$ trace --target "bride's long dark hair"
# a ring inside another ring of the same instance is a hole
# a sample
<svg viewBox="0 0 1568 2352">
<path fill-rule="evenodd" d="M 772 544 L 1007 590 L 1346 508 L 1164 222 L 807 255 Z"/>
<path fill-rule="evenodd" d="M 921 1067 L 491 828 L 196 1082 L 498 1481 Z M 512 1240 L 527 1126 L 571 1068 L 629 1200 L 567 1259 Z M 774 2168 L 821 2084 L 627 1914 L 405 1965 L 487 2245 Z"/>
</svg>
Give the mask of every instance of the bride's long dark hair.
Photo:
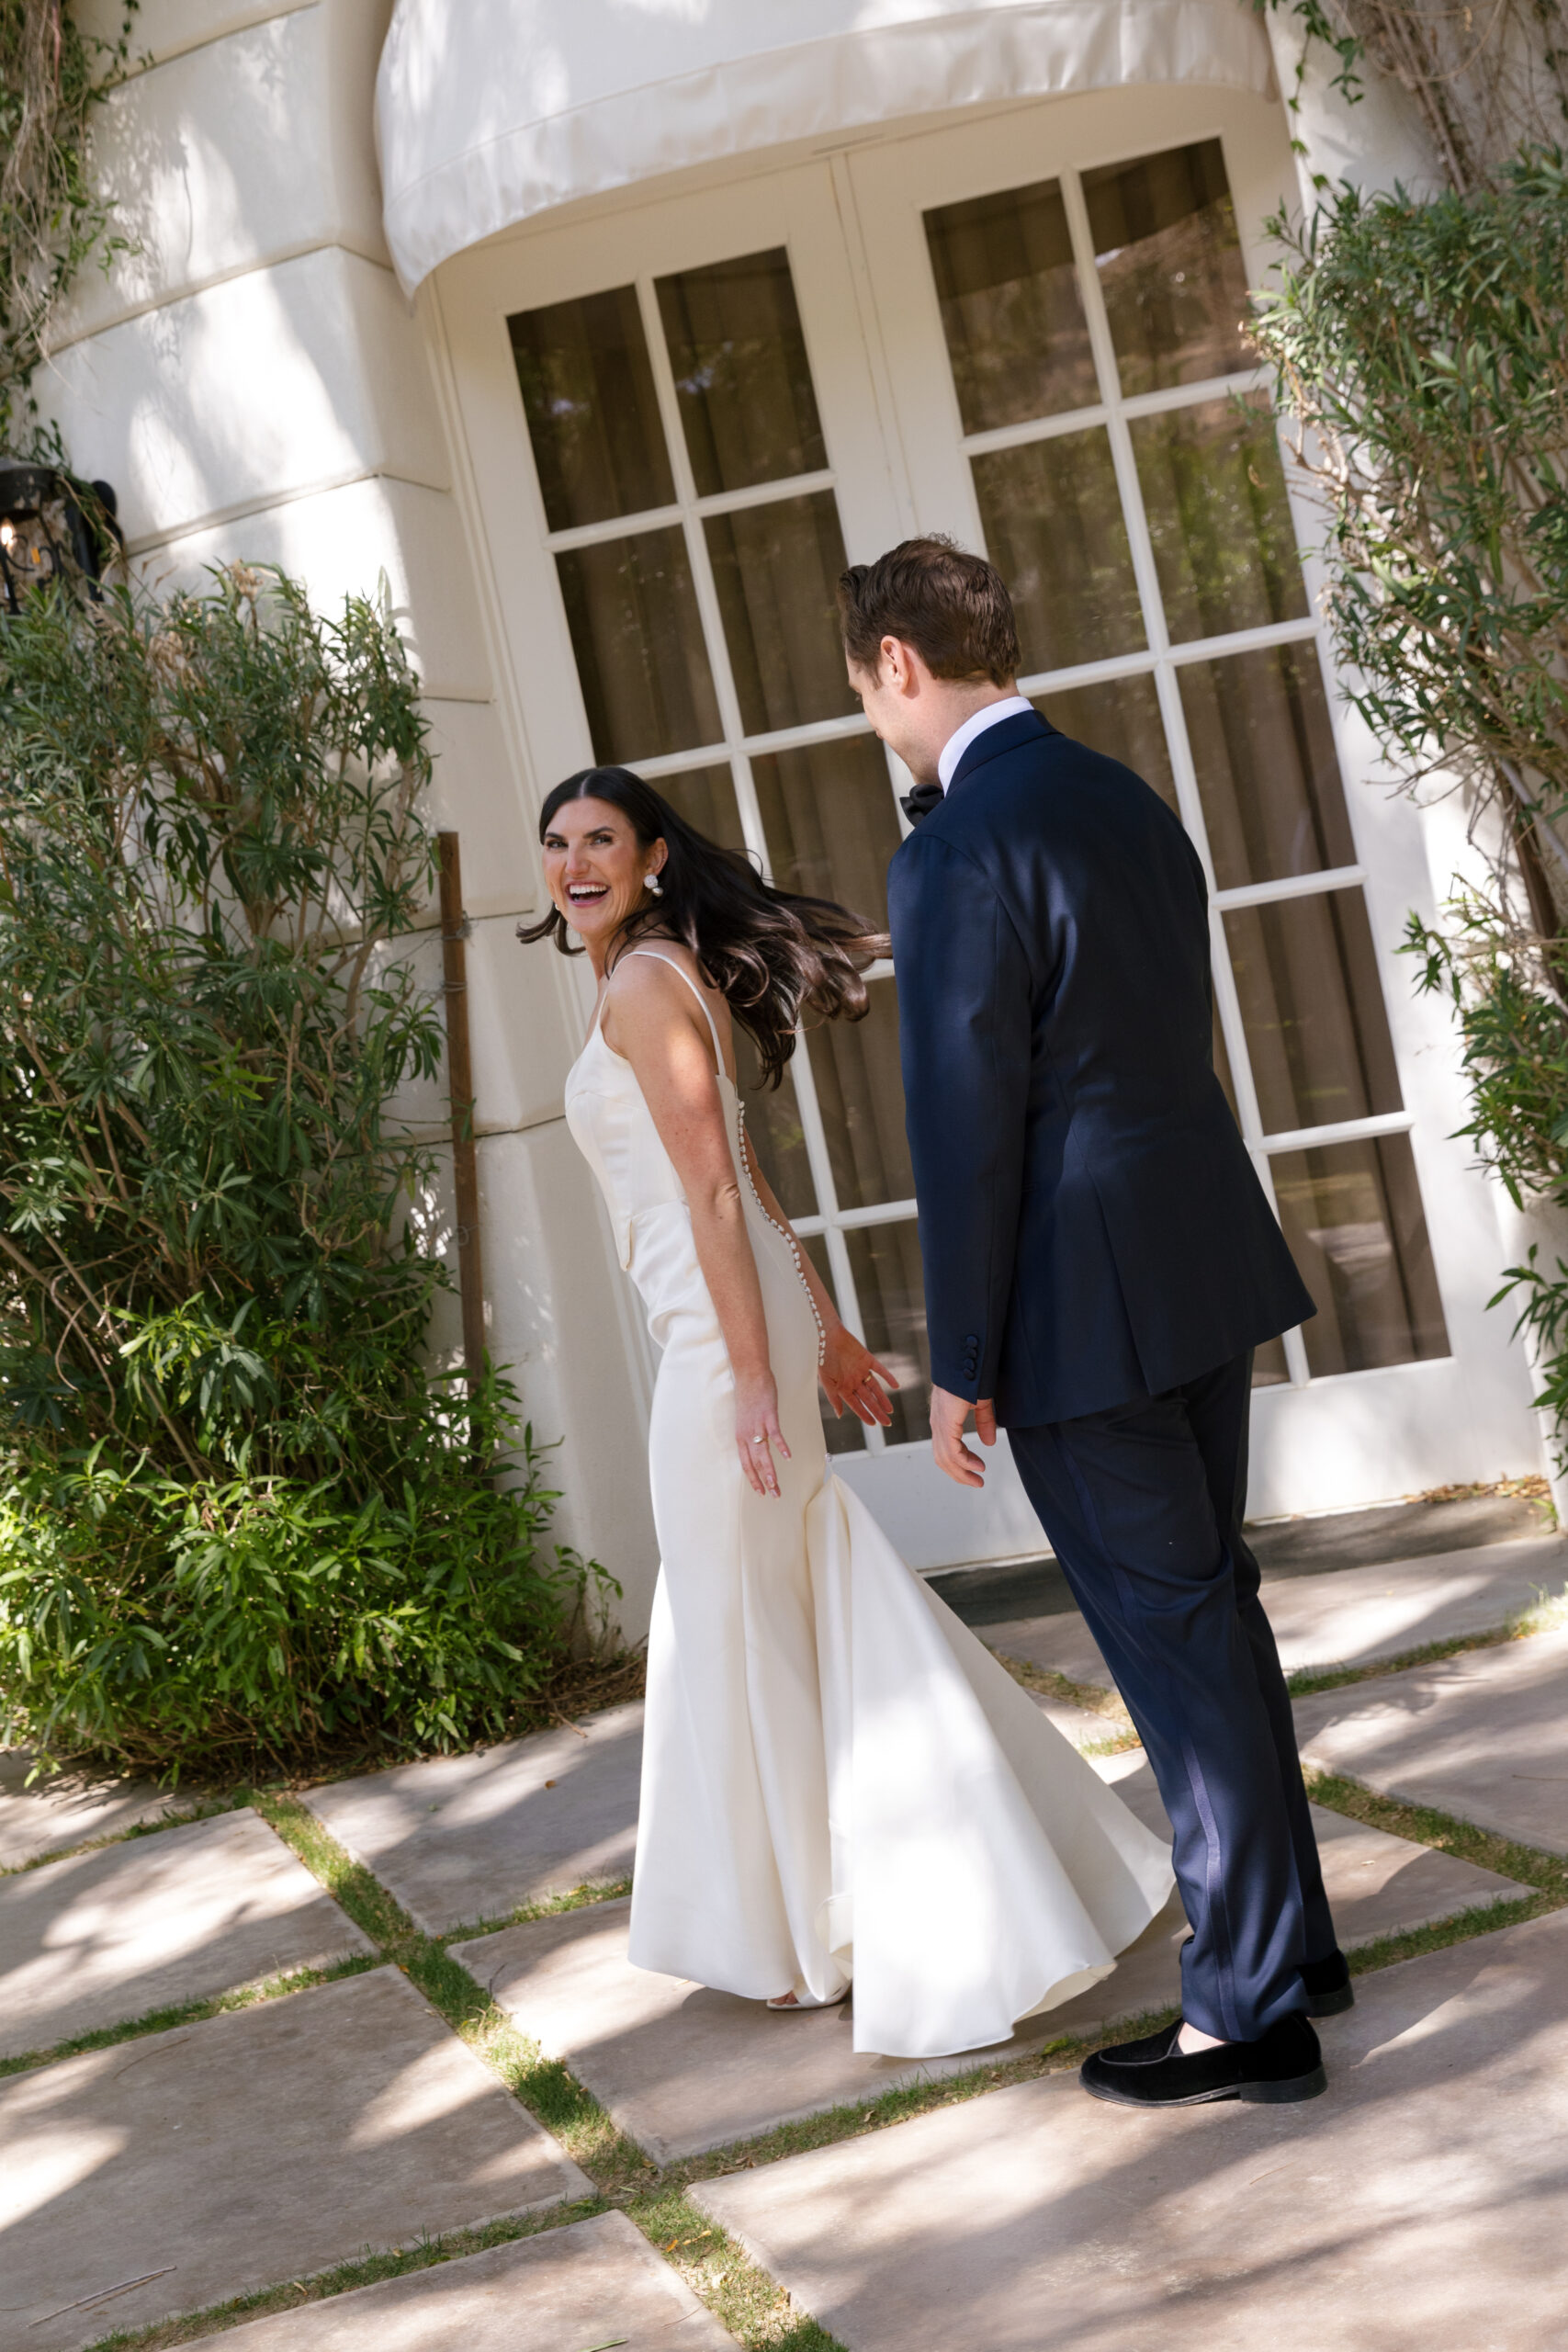
<svg viewBox="0 0 1568 2352">
<path fill-rule="evenodd" d="M 805 1007 L 826 1018 L 860 1020 L 869 1008 L 863 967 L 886 950 L 886 943 L 864 919 L 832 901 L 778 890 L 763 881 L 745 854 L 720 846 L 694 830 L 645 781 L 629 770 L 613 765 L 580 771 L 556 786 L 545 800 L 538 825 L 541 843 L 563 803 L 590 797 L 612 805 L 626 818 L 644 849 L 662 839 L 668 854 L 659 876 L 661 893 L 628 914 L 615 941 L 611 966 L 640 939 L 662 937 L 686 944 L 756 1045 L 764 1082 L 776 1087 L 795 1049 L 796 1023 Z M 551 937 L 558 952 L 570 956 L 583 952 L 555 905 L 537 925 L 518 925 L 517 936 L 527 944 Z"/>
</svg>

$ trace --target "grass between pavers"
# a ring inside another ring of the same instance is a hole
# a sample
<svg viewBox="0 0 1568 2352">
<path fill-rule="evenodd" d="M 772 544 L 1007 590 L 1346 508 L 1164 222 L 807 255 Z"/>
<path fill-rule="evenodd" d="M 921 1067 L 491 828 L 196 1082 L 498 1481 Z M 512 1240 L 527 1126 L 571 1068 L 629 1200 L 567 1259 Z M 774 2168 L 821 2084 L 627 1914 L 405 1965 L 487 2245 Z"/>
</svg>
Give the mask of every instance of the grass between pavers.
<svg viewBox="0 0 1568 2352">
<path fill-rule="evenodd" d="M 443 1930 L 435 1940 L 446 1946 L 477 1939 L 512 1927 L 628 1896 L 633 1889 L 630 1875 L 614 1881 L 585 1883 L 568 1892 L 518 1905 L 509 1911 Z"/>
<path fill-rule="evenodd" d="M 107 2047 L 201 2021 L 369 1971 L 383 1964 L 379 1954 L 360 1954 L 316 1968 L 306 1968 L 270 1977 L 213 1996 L 164 2007 L 29 2052 L 0 2059 L 0 2080 Z"/>
<path fill-rule="evenodd" d="M 1568 1860 L 1510 1839 L 1441 1811 L 1380 1795 L 1353 1779 L 1308 1770 L 1304 1776 L 1311 1802 L 1401 1838 L 1445 1852 L 1534 1889 L 1529 1917 L 1568 1905 Z"/>
<path fill-rule="evenodd" d="M 1291 1696 L 1306 1696 L 1392 1675 L 1416 1667 L 1568 1628 L 1568 1588 L 1562 1593 L 1554 1596 L 1542 1592 L 1537 1602 L 1512 1616 L 1499 1628 L 1446 1638 L 1362 1665 L 1346 1666 L 1328 1664 L 1294 1670 L 1284 1678 Z"/>
<path fill-rule="evenodd" d="M 41 1853 L 17 1864 L 0 1864 L 0 1879 L 25 1874 L 61 1860 L 78 1858 L 83 1855 L 231 1812 L 250 1802 L 248 1792 L 232 1792 L 207 1798 L 149 1822 L 135 1823 L 125 1828 Z"/>
</svg>

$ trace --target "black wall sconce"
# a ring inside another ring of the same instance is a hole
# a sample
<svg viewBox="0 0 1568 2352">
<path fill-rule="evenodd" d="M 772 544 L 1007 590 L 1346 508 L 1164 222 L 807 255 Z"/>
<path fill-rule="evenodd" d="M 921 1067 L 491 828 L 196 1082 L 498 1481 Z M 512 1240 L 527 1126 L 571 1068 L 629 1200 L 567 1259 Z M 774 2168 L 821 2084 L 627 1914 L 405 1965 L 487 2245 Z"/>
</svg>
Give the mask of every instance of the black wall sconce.
<svg viewBox="0 0 1568 2352">
<path fill-rule="evenodd" d="M 86 580 L 89 594 L 96 597 L 104 562 L 124 540 L 117 520 L 117 495 L 108 482 L 81 483 L 56 467 L 0 458 L 0 588 L 6 611 L 18 613 L 22 594 L 69 571 Z"/>
</svg>

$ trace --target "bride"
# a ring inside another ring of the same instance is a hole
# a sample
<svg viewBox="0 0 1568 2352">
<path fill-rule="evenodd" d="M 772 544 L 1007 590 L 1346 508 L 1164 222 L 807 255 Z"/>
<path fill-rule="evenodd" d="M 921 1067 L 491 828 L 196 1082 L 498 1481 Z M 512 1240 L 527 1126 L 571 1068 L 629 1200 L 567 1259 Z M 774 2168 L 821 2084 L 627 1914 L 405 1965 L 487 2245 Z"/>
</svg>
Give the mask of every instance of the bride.
<svg viewBox="0 0 1568 2352">
<path fill-rule="evenodd" d="M 838 906 L 771 889 L 744 857 L 705 840 L 635 774 L 613 766 L 580 772 L 549 793 L 539 822 L 551 913 L 519 936 L 588 956 L 601 984 L 592 1034 L 566 1084 L 566 1117 L 603 1190 L 618 1244 L 662 1351 L 649 1421 L 650 1478 L 661 1563 L 649 1641 L 647 1727 L 630 1935 L 633 1964 L 792 2010 L 833 2005 L 854 1984 L 854 2048 L 894 2056 L 935 2057 L 1004 2041 L 1019 2018 L 1061 2003 L 1102 1978 L 1168 1899 L 1170 1858 L 974 1636 L 896 1555 L 862 1503 L 829 1469 L 816 1392 L 868 1423 L 889 1421 L 892 1376 L 846 1329 L 749 1149 L 734 1079 L 733 1023 L 749 1031 L 767 1081 L 783 1076 L 801 1012 L 855 1020 L 865 1012 L 866 925 Z"/>
</svg>

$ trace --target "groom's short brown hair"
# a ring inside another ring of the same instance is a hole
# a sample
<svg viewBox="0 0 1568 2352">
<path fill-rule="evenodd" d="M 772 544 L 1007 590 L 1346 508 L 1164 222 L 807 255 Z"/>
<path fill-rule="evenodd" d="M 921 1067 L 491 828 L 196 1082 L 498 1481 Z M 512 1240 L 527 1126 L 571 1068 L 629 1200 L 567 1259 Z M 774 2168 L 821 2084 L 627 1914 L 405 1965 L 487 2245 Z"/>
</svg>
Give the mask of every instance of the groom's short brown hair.
<svg viewBox="0 0 1568 2352">
<path fill-rule="evenodd" d="M 964 550 L 945 536 L 933 535 L 902 542 L 869 565 L 852 565 L 840 575 L 837 594 L 845 652 L 858 670 L 874 674 L 882 639 L 890 636 L 913 646 L 935 677 L 946 680 L 984 679 L 1001 686 L 1017 677 L 1020 655 L 1012 601 L 1004 582 L 989 561 Z"/>
</svg>

